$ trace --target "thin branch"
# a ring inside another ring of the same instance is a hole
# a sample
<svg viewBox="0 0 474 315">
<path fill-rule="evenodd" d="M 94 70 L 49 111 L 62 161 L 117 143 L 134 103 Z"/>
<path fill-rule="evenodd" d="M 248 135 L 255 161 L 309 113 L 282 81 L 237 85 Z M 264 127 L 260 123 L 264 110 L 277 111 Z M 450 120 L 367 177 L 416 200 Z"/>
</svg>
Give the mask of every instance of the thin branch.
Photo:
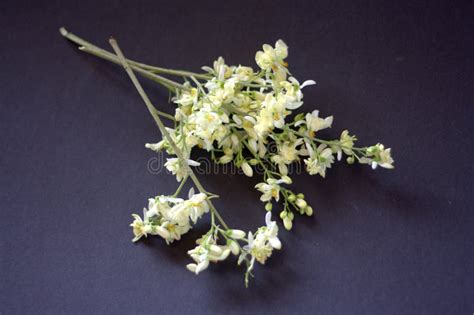
<svg viewBox="0 0 474 315">
<path fill-rule="evenodd" d="M 116 64 L 121 65 L 120 60 L 113 54 L 90 43 L 77 36 L 72 33 L 68 32 L 65 28 L 61 28 L 60 31 L 63 36 L 69 40 L 79 45 L 80 50 L 98 57 L 112 62 Z M 171 90 L 178 89 L 189 90 L 189 88 L 181 84 L 169 79 L 159 75 L 143 69 L 136 65 L 137 63 L 134 65 L 130 65 L 136 72 L 149 79 L 156 82 L 161 84 Z"/>
<path fill-rule="evenodd" d="M 130 66 L 134 66 L 150 72 L 163 73 L 178 76 L 184 76 L 188 77 L 193 76 L 200 79 L 206 80 L 210 79 L 210 75 L 195 73 L 188 71 L 169 69 L 153 66 L 135 61 L 128 59 L 126 60 Z M 98 56 L 104 58 L 106 54 L 108 57 L 117 58 L 115 55 L 91 43 L 68 31 L 63 27 L 61 27 L 60 30 L 61 35 L 80 46 L 83 46 L 90 49 L 95 51 L 101 55 Z"/>
</svg>

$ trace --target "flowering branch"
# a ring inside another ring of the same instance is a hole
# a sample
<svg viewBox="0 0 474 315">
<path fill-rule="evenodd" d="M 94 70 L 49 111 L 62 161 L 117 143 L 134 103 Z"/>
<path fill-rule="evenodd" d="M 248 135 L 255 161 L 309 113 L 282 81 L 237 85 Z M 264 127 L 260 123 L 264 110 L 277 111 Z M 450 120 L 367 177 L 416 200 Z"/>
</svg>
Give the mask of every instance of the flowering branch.
<svg viewBox="0 0 474 315">
<path fill-rule="evenodd" d="M 325 140 L 316 136 L 321 130 L 332 127 L 333 117 L 319 117 L 319 111 L 297 114 L 291 121 L 288 117 L 303 104 L 303 88 L 316 83 L 310 79 L 300 84 L 290 73 L 284 60 L 288 54 L 288 48 L 282 40 L 276 42 L 275 47 L 263 44 L 263 50 L 256 53 L 255 60 L 260 69 L 256 73 L 251 67 L 226 65 L 222 56 L 213 63 L 213 67 L 202 67 L 206 74 L 201 74 L 152 66 L 126 59 L 115 40 L 109 40 L 115 54 L 100 48 L 61 28 L 61 35 L 79 45 L 81 50 L 123 66 L 163 135 L 163 139 L 157 143 L 146 143 L 146 147 L 155 151 L 165 150 L 176 157 L 167 158 L 165 166 L 176 178 L 180 185 L 172 196 L 160 195 L 150 199 L 142 218 L 135 214 L 133 224 L 134 242 L 149 235 L 159 235 L 168 243 L 178 240 L 206 213 L 210 212 L 211 220 L 210 229 L 197 241 L 197 247 L 187 252 L 195 262 L 187 265 L 188 269 L 196 274 L 206 269 L 210 262 L 217 262 L 227 259 L 230 253 L 238 256 L 238 264 L 246 262 L 245 282 L 247 286 L 256 261 L 263 265 L 275 249 L 281 249 L 278 225 L 271 219 L 275 204 L 282 203 L 279 214 L 286 230 L 292 230 L 295 213 L 310 216 L 315 212 L 307 203 L 303 194 L 294 192 L 287 186 L 292 184 L 288 168 L 290 164 L 303 162 L 308 173 L 325 177 L 328 169 L 345 154 L 347 163 L 369 164 L 374 170 L 378 166 L 389 169 L 393 168 L 392 152 L 379 143 L 366 147 L 355 147 L 356 137 L 344 129 L 337 140 Z M 252 233 L 229 228 L 211 201 L 218 196 L 205 190 L 191 168 L 200 164 L 190 158 L 193 147 L 202 148 L 210 152 L 213 161 L 220 164 L 232 163 L 241 169 L 246 176 L 252 177 L 256 166 L 263 168 L 263 180 L 254 187 L 262 193 L 260 197 L 266 211 L 265 224 Z M 174 116 L 158 111 L 152 104 L 135 75 L 135 72 L 164 86 L 175 95 L 172 99 L 176 106 Z M 199 193 L 190 190 L 187 199 L 180 198 L 182 189 L 189 177 Z M 185 83 L 180 83 L 164 77 L 157 73 L 184 77 Z M 162 122 L 160 116 L 173 121 L 175 127 L 167 128 Z M 273 143 L 278 151 L 272 152 L 266 147 Z"/>
</svg>

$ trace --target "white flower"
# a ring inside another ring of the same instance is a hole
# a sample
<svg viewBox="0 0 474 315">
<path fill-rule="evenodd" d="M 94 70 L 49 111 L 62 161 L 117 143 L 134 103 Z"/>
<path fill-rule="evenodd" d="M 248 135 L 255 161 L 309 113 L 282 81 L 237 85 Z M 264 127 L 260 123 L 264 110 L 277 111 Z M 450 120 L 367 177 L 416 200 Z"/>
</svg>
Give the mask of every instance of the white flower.
<svg viewBox="0 0 474 315">
<path fill-rule="evenodd" d="M 318 147 L 316 152 L 312 149 L 311 145 L 307 144 L 307 148 L 310 154 L 309 158 L 304 160 L 307 170 L 310 175 L 320 174 L 323 178 L 325 177 L 326 169 L 331 167 L 331 165 L 334 161 L 333 153 L 331 149 L 326 147 L 326 145 L 322 144 Z"/>
<path fill-rule="evenodd" d="M 260 183 L 255 186 L 259 191 L 263 193 L 261 197 L 260 198 L 261 201 L 265 202 L 269 201 L 273 198 L 277 201 L 279 201 L 279 196 L 280 188 L 279 184 L 284 183 L 288 183 L 288 179 L 291 181 L 288 176 L 286 176 L 281 179 L 277 180 L 273 178 L 270 178 L 265 182 Z"/>
<path fill-rule="evenodd" d="M 368 157 L 364 157 L 360 159 L 360 163 L 365 163 L 370 164 L 374 170 L 378 166 L 389 169 L 393 169 L 394 168 L 393 164 L 394 160 L 391 156 L 391 148 L 385 149 L 383 144 L 379 143 L 366 149 Z"/>
<path fill-rule="evenodd" d="M 222 121 L 217 113 L 208 109 L 203 109 L 195 113 L 195 118 L 193 122 L 196 124 L 196 135 L 204 139 L 211 139 L 213 133 L 218 126 L 222 124 Z"/>
<path fill-rule="evenodd" d="M 281 72 L 285 73 L 286 68 L 287 64 L 284 60 L 288 55 L 288 48 L 286 44 L 282 40 L 278 40 L 275 45 L 275 48 L 267 44 L 262 45 L 263 51 L 259 51 L 256 53 L 255 60 L 258 65 L 261 69 L 266 70 L 272 69 L 275 72 Z"/>
<path fill-rule="evenodd" d="M 235 72 L 234 77 L 235 77 L 240 81 L 248 81 L 253 77 L 254 73 L 252 68 L 250 67 L 238 66 L 235 70 Z"/>
<path fill-rule="evenodd" d="M 286 141 L 278 145 L 278 154 L 273 156 L 271 160 L 278 165 L 280 173 L 284 175 L 288 174 L 288 169 L 286 165 L 290 164 L 298 159 L 298 154 L 301 152 L 296 148 L 303 143 L 303 139 L 301 138 L 294 141 Z"/>
<path fill-rule="evenodd" d="M 186 268 L 197 275 L 198 274 L 202 271 L 206 269 L 209 265 L 208 250 L 207 250 L 203 247 L 200 245 L 198 246 L 192 250 L 188 251 L 188 254 L 194 259 L 195 263 L 188 264 Z"/>
<path fill-rule="evenodd" d="M 140 238 L 144 236 L 147 237 L 147 234 L 151 232 L 151 226 L 146 215 L 146 212 L 144 212 L 144 219 L 146 220 L 142 220 L 141 217 L 136 214 L 131 214 L 134 219 L 134 220 L 130 225 L 133 229 L 133 233 L 135 237 L 133 238 L 132 242 L 137 242 Z"/>
<path fill-rule="evenodd" d="M 171 172 L 172 174 L 177 176 L 176 177 L 177 181 L 179 182 L 186 176 L 188 171 L 186 166 L 181 164 L 183 164 L 184 163 L 180 163 L 179 158 L 167 158 L 167 162 L 164 164 L 167 170 Z M 189 166 L 198 166 L 201 164 L 198 162 L 194 161 L 190 159 L 187 159 L 186 162 Z"/>
<path fill-rule="evenodd" d="M 281 242 L 278 237 L 278 227 L 275 221 L 271 221 L 271 212 L 267 212 L 265 219 L 266 225 L 266 230 L 265 232 L 269 242 L 271 246 L 275 249 L 281 249 Z"/>
<path fill-rule="evenodd" d="M 192 88 L 188 91 L 186 90 L 182 90 L 181 95 L 180 93 L 179 97 L 174 100 L 174 103 L 179 104 L 183 106 L 187 106 L 196 105 L 197 103 L 199 94 L 197 89 L 196 88 Z"/>
<path fill-rule="evenodd" d="M 292 103 L 287 103 L 285 98 L 280 97 L 276 98 L 271 94 L 267 94 L 264 100 L 261 105 L 261 109 L 256 119 L 257 121 L 254 127 L 255 130 L 260 137 L 264 136 L 274 127 L 279 128 L 283 128 L 285 121 L 285 117 L 291 113 L 287 110 L 287 106 Z"/>
<path fill-rule="evenodd" d="M 281 86 L 285 89 L 285 93 L 278 94 L 282 97 L 286 98 L 286 102 L 288 103 L 286 107 L 291 110 L 298 108 L 303 104 L 302 100 L 303 96 L 302 90 L 304 87 L 316 84 L 316 82 L 312 80 L 307 80 L 300 85 L 300 84 L 294 77 L 290 77 L 287 81 L 280 82 L 280 86 Z"/>
<path fill-rule="evenodd" d="M 332 146 L 333 151 L 337 154 L 337 160 L 340 161 L 342 157 L 342 152 L 343 152 L 348 155 L 352 155 L 352 150 L 356 137 L 354 136 L 350 136 L 348 130 L 344 130 L 341 134 L 339 144 L 335 145 Z"/>
<path fill-rule="evenodd" d="M 224 260 L 230 255 L 231 249 L 225 246 L 216 245 L 215 239 L 211 237 L 213 235 L 207 234 L 204 237 L 197 241 L 199 245 L 193 249 L 188 251 L 188 253 L 195 262 L 187 265 L 187 269 L 196 274 L 198 274 L 209 266 L 209 262 L 216 262 Z"/>
<path fill-rule="evenodd" d="M 256 260 L 262 264 L 264 264 L 267 258 L 271 256 L 273 248 L 266 241 L 265 235 L 257 232 L 255 236 L 249 231 L 248 238 L 248 245 L 244 245 L 244 249 L 250 253 L 252 257 L 252 260 Z"/>
<path fill-rule="evenodd" d="M 225 64 L 225 60 L 221 57 L 220 57 L 213 63 L 214 69 L 214 71 L 217 76 L 218 80 L 223 81 L 224 79 L 229 77 L 232 73 L 232 69 L 228 66 Z"/>
<path fill-rule="evenodd" d="M 204 70 L 208 72 L 213 74 L 221 81 L 228 77 L 232 74 L 232 69 L 225 64 L 225 60 L 221 57 L 218 58 L 218 59 L 214 61 L 213 66 L 213 68 L 208 67 L 206 66 L 201 68 Z"/>
<path fill-rule="evenodd" d="M 207 201 L 207 195 L 203 193 L 194 194 L 194 190 L 192 187 L 189 192 L 189 199 L 183 203 L 185 204 L 185 205 L 190 207 L 190 214 L 189 216 L 191 220 L 195 223 L 203 214 L 209 212 L 209 205 Z"/>
<path fill-rule="evenodd" d="M 281 249 L 281 243 L 278 237 L 278 227 L 275 221 L 271 221 L 271 212 L 267 212 L 265 219 L 267 225 L 259 228 L 255 234 L 249 232 L 248 237 L 248 244 L 242 248 L 246 251 L 242 253 L 240 260 L 243 260 L 248 253 L 252 256 L 251 263 L 249 269 L 251 269 L 255 260 L 256 260 L 263 265 L 270 256 L 271 256 L 273 249 Z"/>
<path fill-rule="evenodd" d="M 159 226 L 155 226 L 150 222 L 149 218 L 146 207 L 143 212 L 144 217 L 143 221 L 137 214 L 132 214 L 134 221 L 130 225 L 133 229 L 134 237 L 132 241 L 136 242 L 144 236 L 145 238 L 149 234 L 155 235 L 159 235 L 165 239 L 169 237 L 169 234 L 167 230 Z"/>
<path fill-rule="evenodd" d="M 307 126 L 310 137 L 313 137 L 315 132 L 331 127 L 333 120 L 333 116 L 331 116 L 324 118 L 325 119 L 319 117 L 319 112 L 318 110 L 314 110 L 310 115 L 310 113 L 306 114 L 305 118 L 306 120 L 306 126 Z M 295 126 L 297 126 L 305 122 L 301 120 L 296 123 Z"/>
</svg>

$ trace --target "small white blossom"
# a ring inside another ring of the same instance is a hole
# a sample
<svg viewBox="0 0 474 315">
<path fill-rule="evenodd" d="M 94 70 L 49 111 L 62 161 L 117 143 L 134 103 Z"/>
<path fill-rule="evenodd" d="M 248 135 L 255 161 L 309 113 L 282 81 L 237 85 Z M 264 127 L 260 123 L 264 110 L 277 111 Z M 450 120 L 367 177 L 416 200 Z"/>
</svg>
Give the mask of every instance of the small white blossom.
<svg viewBox="0 0 474 315">
<path fill-rule="evenodd" d="M 193 249 L 188 251 L 188 253 L 195 262 L 187 265 L 187 269 L 196 274 L 196 275 L 207 268 L 210 262 L 216 262 L 224 260 L 228 257 L 231 251 L 230 247 L 224 246 L 216 245 L 216 241 L 210 234 L 206 234 L 205 236 L 198 240 L 198 245 Z"/>
<path fill-rule="evenodd" d="M 337 160 L 340 161 L 342 157 L 342 152 L 343 152 L 348 155 L 352 155 L 352 150 L 356 137 L 354 136 L 350 136 L 348 130 L 344 130 L 341 134 L 339 142 L 339 144 L 331 146 L 332 150 L 336 153 L 337 157 Z"/>
<path fill-rule="evenodd" d="M 279 184 L 284 183 L 286 182 L 288 177 L 286 175 L 285 179 L 281 179 L 277 180 L 273 178 L 269 178 L 266 182 L 259 183 L 254 187 L 264 194 L 259 199 L 264 202 L 270 201 L 273 197 L 276 201 L 279 201 L 280 193 L 280 188 Z"/>
<path fill-rule="evenodd" d="M 168 171 L 169 171 L 174 175 L 176 175 L 176 178 L 179 183 L 185 176 L 186 176 L 188 171 L 186 166 L 181 164 L 184 164 L 179 161 L 179 158 L 167 158 L 167 162 L 164 165 Z M 198 166 L 201 164 L 198 162 L 194 161 L 190 159 L 189 159 L 185 162 L 190 166 Z"/>
<path fill-rule="evenodd" d="M 311 147 L 311 145 L 307 145 L 308 150 L 310 154 L 309 158 L 305 159 L 306 168 L 309 174 L 312 175 L 318 174 L 325 178 L 326 169 L 331 167 L 331 165 L 334 161 L 333 153 L 331 149 L 326 147 L 326 145 L 320 144 L 315 152 Z"/>
<path fill-rule="evenodd" d="M 303 143 L 303 139 L 301 138 L 294 141 L 286 141 L 278 145 L 278 154 L 273 156 L 271 159 L 274 163 L 278 165 L 280 173 L 284 175 L 288 173 L 287 165 L 297 160 L 300 152 L 301 151 L 296 148 Z"/>
<path fill-rule="evenodd" d="M 309 132 L 310 137 L 313 137 L 315 132 L 331 127 L 333 120 L 333 116 L 331 116 L 324 118 L 325 119 L 319 117 L 319 111 L 315 109 L 312 113 L 308 113 L 305 117 L 306 121 L 299 121 L 294 125 L 297 126 L 305 122 L 308 129 L 308 134 Z"/>
<path fill-rule="evenodd" d="M 259 51 L 256 53 L 255 60 L 257 64 L 261 69 L 266 70 L 272 69 L 275 71 L 282 67 L 288 66 L 284 60 L 288 55 L 288 48 L 286 44 L 282 40 L 278 40 L 275 45 L 275 48 L 267 44 L 263 44 L 263 51 Z"/>
<path fill-rule="evenodd" d="M 394 160 L 391 156 L 391 149 L 389 148 L 385 149 L 383 144 L 378 144 L 367 148 L 367 157 L 360 158 L 360 162 L 370 164 L 374 170 L 378 166 L 389 169 L 393 169 L 394 168 L 393 164 Z"/>
<path fill-rule="evenodd" d="M 189 91 L 185 90 L 182 91 L 178 98 L 175 99 L 174 102 L 181 105 L 186 107 L 187 106 L 196 105 L 198 101 L 198 98 L 199 94 L 197 89 L 192 87 Z"/>
<path fill-rule="evenodd" d="M 281 243 L 278 237 L 278 227 L 275 221 L 271 221 L 271 212 L 268 212 L 265 218 L 266 226 L 259 228 L 255 234 L 249 232 L 248 237 L 248 244 L 242 248 L 246 251 L 241 254 L 241 261 L 248 254 L 252 255 L 250 269 L 253 268 L 253 264 L 256 259 L 260 264 L 264 264 L 269 257 L 271 256 L 273 249 L 281 249 Z"/>
</svg>

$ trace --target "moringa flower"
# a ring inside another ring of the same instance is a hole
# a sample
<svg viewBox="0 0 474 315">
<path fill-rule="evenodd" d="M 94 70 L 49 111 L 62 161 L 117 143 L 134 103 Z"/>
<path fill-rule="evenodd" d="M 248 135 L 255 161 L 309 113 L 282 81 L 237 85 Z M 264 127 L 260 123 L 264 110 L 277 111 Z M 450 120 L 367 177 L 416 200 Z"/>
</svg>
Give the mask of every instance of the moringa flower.
<svg viewBox="0 0 474 315">
<path fill-rule="evenodd" d="M 255 56 L 255 60 L 258 66 L 263 70 L 269 70 L 271 69 L 276 72 L 283 68 L 287 66 L 287 64 L 284 60 L 288 55 L 288 47 L 281 39 L 276 42 L 275 48 L 267 44 L 262 45 L 263 51 L 258 51 Z"/>
<path fill-rule="evenodd" d="M 271 212 L 267 212 L 265 219 L 266 226 L 260 227 L 255 234 L 249 231 L 248 238 L 248 244 L 243 247 L 244 252 L 242 252 L 241 256 L 238 261 L 242 261 L 249 253 L 251 256 L 251 260 L 250 264 L 249 269 L 252 269 L 255 260 L 262 264 L 265 264 L 266 260 L 271 256 L 273 249 L 281 250 L 281 243 L 278 237 L 278 227 L 275 221 L 271 221 Z"/>
<path fill-rule="evenodd" d="M 360 162 L 370 164 L 374 170 L 378 166 L 389 169 L 393 169 L 394 168 L 393 164 L 394 160 L 391 156 L 391 149 L 389 148 L 385 149 L 383 144 L 379 143 L 375 145 L 367 148 L 367 157 L 360 158 Z"/>
<path fill-rule="evenodd" d="M 307 148 L 309 152 L 309 158 L 304 160 L 308 173 L 311 175 L 320 174 L 323 178 L 325 177 L 326 169 L 331 167 L 331 165 L 334 161 L 333 151 L 324 144 L 319 145 L 316 151 L 313 150 L 311 146 L 307 144 Z"/>
<path fill-rule="evenodd" d="M 179 183 L 188 173 L 188 170 L 186 166 L 181 164 L 178 158 L 167 158 L 167 162 L 164 164 L 168 171 L 169 171 L 174 175 L 176 175 L 176 178 Z M 185 162 L 190 166 L 198 166 L 201 164 L 198 162 L 194 161 L 190 159 L 189 159 Z"/>
<path fill-rule="evenodd" d="M 319 117 L 319 110 L 315 110 L 311 113 L 307 113 L 305 117 L 305 121 L 301 120 L 296 123 L 295 126 L 298 126 L 306 122 L 306 126 L 308 130 L 308 133 L 310 137 L 314 137 L 314 133 L 321 130 L 332 127 L 331 126 L 333 121 L 333 116 L 331 116 L 324 118 L 325 119 Z"/>
</svg>

